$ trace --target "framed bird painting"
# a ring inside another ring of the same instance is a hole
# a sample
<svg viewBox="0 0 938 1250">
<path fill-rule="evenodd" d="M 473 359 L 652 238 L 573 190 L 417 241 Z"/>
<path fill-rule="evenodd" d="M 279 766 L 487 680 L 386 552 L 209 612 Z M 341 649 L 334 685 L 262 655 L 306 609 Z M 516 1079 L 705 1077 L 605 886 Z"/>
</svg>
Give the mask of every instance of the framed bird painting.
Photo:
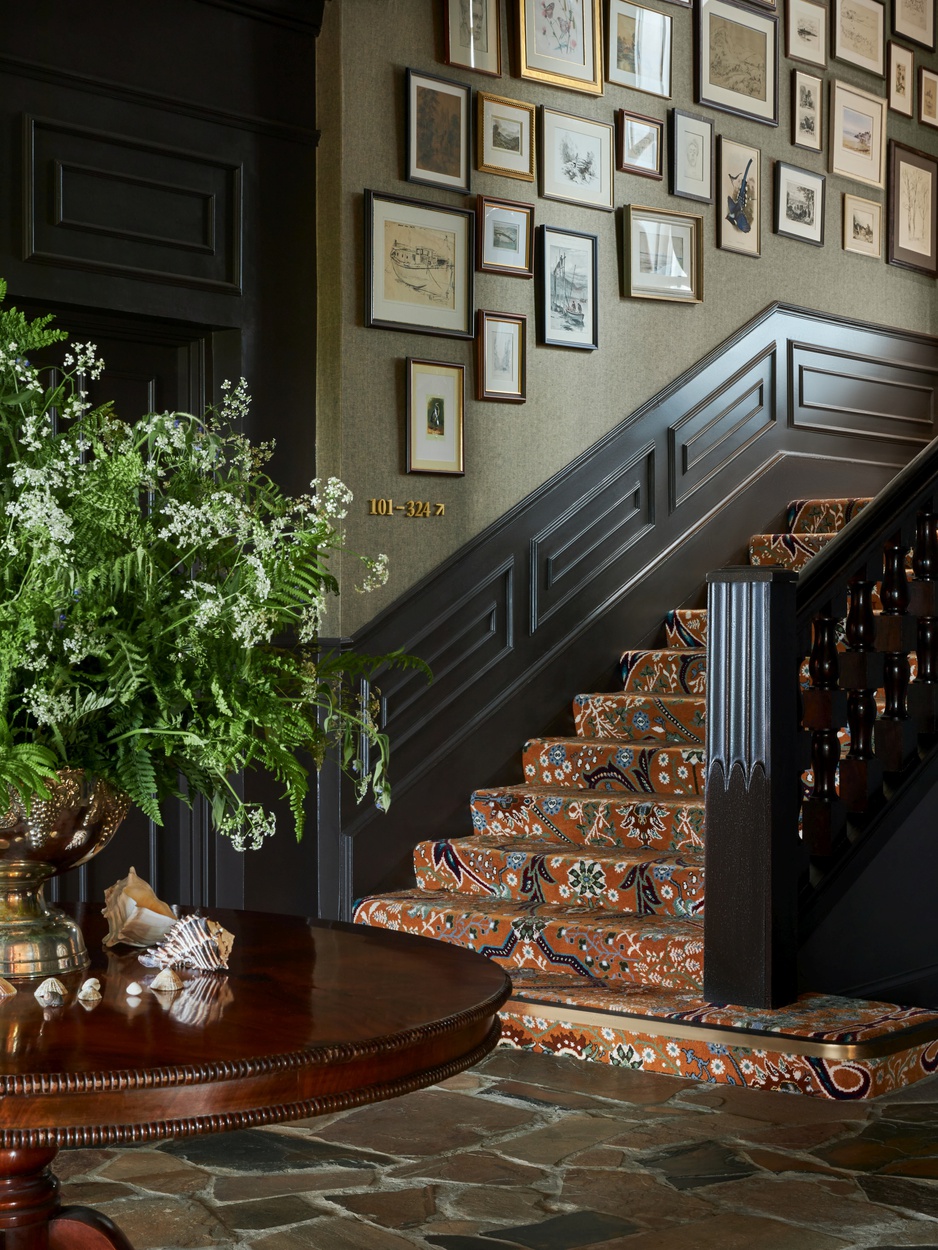
<svg viewBox="0 0 938 1250">
<path fill-rule="evenodd" d="M 717 232 L 719 248 L 755 257 L 761 255 L 761 150 L 720 136 L 718 158 Z"/>
</svg>

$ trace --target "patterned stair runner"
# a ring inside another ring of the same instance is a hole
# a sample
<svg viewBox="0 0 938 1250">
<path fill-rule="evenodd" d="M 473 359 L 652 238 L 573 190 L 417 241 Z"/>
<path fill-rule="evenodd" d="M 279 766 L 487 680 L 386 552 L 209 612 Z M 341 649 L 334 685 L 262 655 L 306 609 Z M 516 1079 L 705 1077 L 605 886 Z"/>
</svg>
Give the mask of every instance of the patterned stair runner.
<svg viewBox="0 0 938 1250">
<path fill-rule="evenodd" d="M 502 1013 L 503 1043 L 702 1080 L 840 1098 L 870 1097 L 918 1079 L 938 1065 L 938 1013 L 820 995 L 804 995 L 784 1010 L 763 1012 L 703 1001 L 704 820 L 707 610 L 681 608 L 667 613 L 661 649 L 625 651 L 620 662 L 622 690 L 577 695 L 572 706 L 576 737 L 532 739 L 522 749 L 523 784 L 477 791 L 471 798 L 472 837 L 422 842 L 415 850 L 416 889 L 361 899 L 355 920 L 458 943 L 485 954 L 510 970 L 516 991 Z M 751 562 L 800 569 L 858 513 L 867 500 L 800 500 L 790 504 L 785 534 L 753 536 L 749 548 Z"/>
</svg>

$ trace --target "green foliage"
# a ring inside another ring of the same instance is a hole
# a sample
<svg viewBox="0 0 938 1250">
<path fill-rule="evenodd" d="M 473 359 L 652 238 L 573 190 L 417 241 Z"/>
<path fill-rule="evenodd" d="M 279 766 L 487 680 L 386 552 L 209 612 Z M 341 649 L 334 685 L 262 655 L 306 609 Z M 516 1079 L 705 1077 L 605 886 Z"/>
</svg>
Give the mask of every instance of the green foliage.
<svg viewBox="0 0 938 1250">
<path fill-rule="evenodd" d="M 327 597 L 339 590 L 328 564 L 331 553 L 344 548 L 340 525 L 351 497 L 340 481 L 314 482 L 306 496 L 286 497 L 263 470 L 270 448 L 253 446 L 234 429 L 249 404 L 243 382 L 227 391 L 221 410 L 199 418 L 183 413 L 150 414 L 130 423 L 87 403 L 81 383 L 104 368 L 89 344 L 66 354 L 58 385 L 46 389 L 27 356 L 66 337 L 44 317 L 29 323 L 17 310 L 0 308 L 0 783 L 28 800 L 58 768 L 78 768 L 108 780 L 158 823 L 164 799 L 207 797 L 216 826 L 240 847 L 258 845 L 273 829 L 272 815 L 240 799 L 231 781 L 242 769 L 263 768 L 282 785 L 300 835 L 308 784 L 307 755 L 318 768 L 332 748 L 358 791 L 386 807 L 388 742 L 375 723 L 376 699 L 359 695 L 379 667 L 427 667 L 412 657 L 320 653 L 315 640 Z M 386 580 L 386 558 L 363 559 L 365 590 Z"/>
</svg>

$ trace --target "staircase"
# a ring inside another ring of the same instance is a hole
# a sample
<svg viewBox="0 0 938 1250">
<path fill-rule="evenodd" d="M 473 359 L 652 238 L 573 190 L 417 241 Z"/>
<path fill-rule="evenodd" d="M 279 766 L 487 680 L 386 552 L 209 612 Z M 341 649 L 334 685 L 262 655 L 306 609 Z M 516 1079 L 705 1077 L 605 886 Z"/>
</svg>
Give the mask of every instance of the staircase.
<svg viewBox="0 0 938 1250">
<path fill-rule="evenodd" d="M 356 906 L 355 921 L 459 943 L 493 958 L 511 972 L 515 993 L 502 1012 L 503 1044 L 706 1081 L 843 1099 L 871 1097 L 920 1078 L 938 1066 L 938 1013 L 813 993 L 775 1011 L 708 1002 L 703 999 L 703 935 L 706 748 L 707 612 L 698 608 L 668 612 L 661 649 L 626 651 L 621 660 L 622 691 L 577 695 L 573 709 L 577 737 L 533 739 L 523 748 L 523 784 L 475 792 L 471 799 L 473 837 L 420 843 L 414 851 L 417 889 L 365 898 Z M 750 564 L 802 569 L 864 507 L 865 499 L 797 501 L 789 506 L 786 533 L 754 536 L 749 545 Z"/>
</svg>

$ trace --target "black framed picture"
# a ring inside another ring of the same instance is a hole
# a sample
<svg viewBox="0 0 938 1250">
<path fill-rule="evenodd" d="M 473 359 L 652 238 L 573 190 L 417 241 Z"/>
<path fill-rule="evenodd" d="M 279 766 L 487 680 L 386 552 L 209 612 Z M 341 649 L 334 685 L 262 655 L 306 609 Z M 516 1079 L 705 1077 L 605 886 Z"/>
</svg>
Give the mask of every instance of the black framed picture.
<svg viewBox="0 0 938 1250">
<path fill-rule="evenodd" d="M 541 225 L 538 229 L 538 284 L 537 299 L 539 337 L 541 344 L 595 350 L 598 346 L 598 239 L 596 235 Z"/>
<path fill-rule="evenodd" d="M 759 12 L 728 0 L 698 0 L 696 22 L 695 73 L 697 103 L 752 119 L 770 125 L 778 125 L 778 76 L 779 54 L 778 18 L 767 12 Z"/>
<path fill-rule="evenodd" d="M 822 247 L 824 239 L 826 179 L 824 175 L 777 161 L 775 167 L 775 234 Z"/>
<path fill-rule="evenodd" d="M 711 203 L 713 199 L 713 181 L 714 125 L 710 119 L 675 108 L 669 111 L 669 191 L 671 195 Z"/>
<path fill-rule="evenodd" d="M 471 89 L 469 85 L 408 69 L 406 73 L 407 123 L 406 177 L 409 181 L 465 193 L 469 191 L 471 161 L 470 157 Z"/>
<path fill-rule="evenodd" d="M 936 242 L 936 219 L 935 206 L 938 201 L 938 158 L 890 139 L 888 154 L 889 175 L 887 208 L 888 218 L 888 263 L 916 271 L 933 278 L 938 274 L 938 246 Z"/>
</svg>

